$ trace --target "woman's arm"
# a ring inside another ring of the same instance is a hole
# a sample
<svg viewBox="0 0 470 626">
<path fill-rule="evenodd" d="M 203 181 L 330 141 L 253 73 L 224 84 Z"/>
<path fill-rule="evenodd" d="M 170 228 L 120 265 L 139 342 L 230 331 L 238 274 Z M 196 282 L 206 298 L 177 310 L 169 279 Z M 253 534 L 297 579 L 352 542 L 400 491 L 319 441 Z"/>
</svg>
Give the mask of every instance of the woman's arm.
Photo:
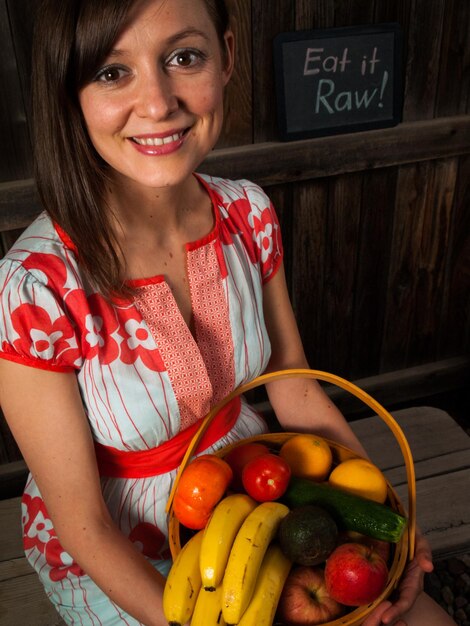
<svg viewBox="0 0 470 626">
<path fill-rule="evenodd" d="M 167 624 L 162 612 L 162 592 L 165 580 L 134 547 L 113 522 L 102 497 L 91 432 L 83 408 L 75 375 L 51 372 L 0 359 L 0 402 L 11 431 L 38 486 L 52 520 L 61 544 L 80 566 L 117 605 L 147 626 L 161 626 Z"/>
<path fill-rule="evenodd" d="M 365 456 L 367 454 L 342 415 L 316 380 L 303 378 L 293 378 L 273 382 L 266 385 L 269 399 L 279 421 L 285 430 L 300 432 L 313 432 L 348 446 Z M 272 349 L 272 355 L 266 371 L 274 371 L 284 369 L 309 368 L 306 358 L 288 294 L 283 266 L 264 288 L 264 314 Z"/>
<path fill-rule="evenodd" d="M 275 381 L 266 385 L 270 401 L 281 425 L 287 430 L 298 432 L 313 432 L 343 444 L 365 456 L 367 454 L 342 415 L 315 380 L 294 378 L 285 380 Z M 287 290 L 283 267 L 264 288 L 264 310 L 266 323 L 272 346 L 272 355 L 267 371 L 309 367 L 303 349 Z M 365 621 L 363 626 L 378 626 L 383 623 L 394 623 L 400 616 L 409 611 L 422 591 L 424 573 L 432 571 L 431 551 L 428 543 L 418 532 L 415 558 L 408 567 L 401 581 L 396 600 L 393 604 L 388 601 L 381 603 Z M 408 624 L 426 623 L 413 620 Z M 408 622 L 400 621 L 403 626 Z"/>
</svg>

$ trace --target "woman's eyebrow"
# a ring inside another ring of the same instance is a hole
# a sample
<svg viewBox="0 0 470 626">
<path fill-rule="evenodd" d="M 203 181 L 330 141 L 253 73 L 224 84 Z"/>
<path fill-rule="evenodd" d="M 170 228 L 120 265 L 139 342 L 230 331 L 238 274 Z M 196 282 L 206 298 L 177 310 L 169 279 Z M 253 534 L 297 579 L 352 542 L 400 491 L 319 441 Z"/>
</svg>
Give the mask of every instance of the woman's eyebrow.
<svg viewBox="0 0 470 626">
<path fill-rule="evenodd" d="M 209 42 L 209 37 L 205 32 L 195 28 L 189 28 L 181 31 L 172 36 L 168 40 L 168 44 L 172 44 L 176 43 L 181 40 L 191 36 L 199 36 Z"/>
<path fill-rule="evenodd" d="M 209 38 L 207 34 L 199 29 L 193 28 L 188 28 L 173 35 L 168 38 L 165 43 L 167 45 L 174 45 L 188 37 L 194 36 L 199 37 L 203 39 L 208 42 Z M 126 51 L 116 48 L 111 50 L 107 58 L 110 59 L 117 59 L 126 55 Z"/>
</svg>

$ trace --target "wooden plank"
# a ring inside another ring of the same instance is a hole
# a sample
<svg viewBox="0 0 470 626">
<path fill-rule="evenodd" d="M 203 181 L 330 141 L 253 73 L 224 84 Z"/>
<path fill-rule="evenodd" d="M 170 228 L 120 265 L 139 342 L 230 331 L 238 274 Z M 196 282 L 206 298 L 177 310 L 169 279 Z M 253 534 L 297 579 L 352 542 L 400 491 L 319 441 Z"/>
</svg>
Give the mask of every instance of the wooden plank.
<svg viewBox="0 0 470 626">
<path fill-rule="evenodd" d="M 232 178 L 247 177 L 263 185 L 270 185 L 304 180 L 412 163 L 470 153 L 470 116 L 465 115 L 398 125 L 392 128 L 281 143 L 274 142 L 258 143 L 251 146 L 242 146 L 225 150 L 215 151 L 207 157 L 200 170 L 213 174 Z"/>
<path fill-rule="evenodd" d="M 24 555 L 22 540 L 21 521 L 21 498 L 18 497 L 0 501 L 0 527 L 2 531 L 0 534 L 0 562 L 23 557 Z"/>
<path fill-rule="evenodd" d="M 404 121 L 422 120 L 432 118 L 434 114 L 439 68 L 439 60 L 441 48 L 441 42 L 445 13 L 445 0 L 435 0 L 431 2 L 427 0 L 414 0 L 412 4 L 410 26 L 407 45 L 407 55 L 403 117 Z"/>
<path fill-rule="evenodd" d="M 392 252 L 390 261 L 386 319 L 383 333 L 385 339 L 382 346 L 382 365 L 395 370 L 434 359 L 436 346 L 430 339 L 439 329 L 444 304 L 442 296 L 446 275 L 445 271 L 449 242 L 453 192 L 457 170 L 457 162 L 453 159 L 402 166 L 398 179 Z"/>
<path fill-rule="evenodd" d="M 255 142 L 275 140 L 278 136 L 275 100 L 275 88 L 273 63 L 272 42 L 275 35 L 281 32 L 294 30 L 295 20 L 294 10 L 296 5 L 290 0 L 255 0 L 252 4 L 252 21 L 253 27 L 252 54 L 254 62 L 253 67 L 253 117 L 254 131 L 253 136 Z"/>
<path fill-rule="evenodd" d="M 359 238 L 362 196 L 362 175 L 350 174 L 331 179 L 329 187 L 329 198 L 324 248 L 325 259 L 324 264 L 325 280 L 322 293 L 317 294 L 323 319 L 332 321 L 332 332 L 325 333 L 323 324 L 323 337 L 320 346 L 312 346 L 317 352 L 315 363 L 322 369 L 336 372 L 340 375 L 346 375 L 350 370 L 351 363 L 352 309 L 353 302 L 351 296 L 354 291 L 357 263 L 356 243 Z"/>
<path fill-rule="evenodd" d="M 431 407 L 416 407 L 393 412 L 392 415 L 402 429 L 410 447 L 415 463 L 429 460 L 458 452 L 467 452 L 470 456 L 470 438 L 456 422 L 445 411 Z M 385 422 L 378 417 L 360 419 L 351 423 L 352 428 L 365 447 L 374 462 L 385 471 L 403 465 L 403 459 L 400 449 L 393 434 Z"/>
<path fill-rule="evenodd" d="M 327 277 L 325 266 L 328 239 L 326 235 L 328 218 L 328 183 L 324 179 L 297 184 L 294 190 L 293 212 L 295 216 L 293 231 L 293 238 L 291 255 L 293 275 L 291 297 L 296 318 L 308 361 L 317 363 L 321 361 L 321 356 L 317 350 L 321 343 L 320 339 L 324 330 L 324 317 L 321 303 Z"/>
<path fill-rule="evenodd" d="M 7 461 L 0 464 L 0 499 L 8 498 L 16 496 L 23 491 L 28 471 L 25 462 L 21 459 L 11 462 Z"/>
<path fill-rule="evenodd" d="M 353 327 L 351 335 L 351 361 L 348 376 L 353 379 L 363 377 L 372 371 L 379 372 L 387 291 L 387 277 L 391 248 L 397 178 L 397 167 L 364 172 L 360 227 L 357 245 L 357 265 L 354 289 L 353 318 Z"/>
<path fill-rule="evenodd" d="M 31 128 L 31 113 L 30 109 L 31 95 L 31 87 L 30 83 L 31 71 L 31 59 L 33 28 L 37 6 L 36 2 L 32 7 L 30 0 L 6 0 L 16 61 L 17 70 L 22 92 L 28 127 Z"/>
<path fill-rule="evenodd" d="M 0 140 L 2 148 L 0 152 L 0 181 L 6 181 L 21 178 L 25 178 L 31 174 L 32 168 L 31 143 L 26 118 L 23 95 L 19 77 L 6 2 L 0 2 L 0 57 L 3 61 L 0 65 L 0 80 L 2 87 L 0 91 Z"/>
<path fill-rule="evenodd" d="M 61 626 L 65 624 L 49 601 L 39 580 L 36 573 L 30 567 L 24 558 L 17 564 L 18 576 L 11 576 L 11 563 L 0 563 L 0 626 L 11 626 L 20 624 L 24 626 Z"/>
<path fill-rule="evenodd" d="M 215 176 L 224 176 L 232 178 L 248 178 L 264 186 L 295 182 L 338 175 L 349 172 L 357 172 L 429 160 L 470 153 L 470 115 L 397 125 L 398 127 L 286 143 L 268 142 L 215 150 L 208 156 L 199 169 Z M 31 179 L 0 184 L 0 231 L 26 227 L 40 211 L 34 183 Z"/>
<path fill-rule="evenodd" d="M 295 30 L 299 30 L 329 28 L 334 22 L 334 16 L 335 4 L 329 0 L 315 0 L 313 3 L 312 0 L 295 0 Z"/>
<path fill-rule="evenodd" d="M 444 22 L 439 63 L 439 72 L 435 111 L 435 117 L 463 114 L 467 111 L 467 104 L 470 92 L 470 73 L 468 69 L 468 60 L 470 56 L 470 38 L 468 34 L 470 30 L 470 3 L 459 0 L 446 0 L 446 18 Z"/>
<path fill-rule="evenodd" d="M 466 469 L 449 475 L 437 476 L 419 481 L 417 485 L 417 522 L 425 537 L 429 540 L 435 560 L 446 558 L 456 555 L 468 553 L 470 548 L 470 501 L 467 496 L 470 482 L 470 470 Z M 402 501 L 406 501 L 406 487 L 402 486 L 397 488 L 397 493 Z"/>
<path fill-rule="evenodd" d="M 234 72 L 225 92 L 225 103 L 224 126 L 217 147 L 226 147 L 236 145 L 253 143 L 252 104 L 252 58 L 251 49 L 252 33 L 251 10 L 251 0 L 228 0 L 227 4 L 236 40 L 236 54 Z"/>
<path fill-rule="evenodd" d="M 449 482 L 453 484 L 453 480 L 452 475 L 457 472 L 469 469 L 470 465 L 470 450 L 468 449 L 437 456 L 433 458 L 415 462 L 415 471 L 418 480 L 421 480 L 445 474 L 449 475 Z M 392 468 L 386 471 L 387 479 L 396 487 L 407 484 L 407 479 L 405 470 L 403 466 Z"/>
<path fill-rule="evenodd" d="M 466 356 L 461 356 L 410 368 L 363 378 L 352 381 L 360 388 L 386 407 L 407 403 L 416 403 L 433 395 L 458 390 L 466 390 L 470 376 L 470 358 Z M 325 390 L 327 394 L 352 423 L 356 423 L 359 417 L 370 416 L 371 411 L 364 403 L 348 392 L 336 386 L 325 385 Z M 279 429 L 279 425 L 272 414 L 272 409 L 268 401 L 258 403 L 256 409 L 268 417 L 275 429 Z"/>
<path fill-rule="evenodd" d="M 466 354 L 470 353 L 470 213 L 469 209 L 470 203 L 470 156 L 460 157 L 458 175 L 455 189 L 451 241 L 449 247 L 446 284 L 443 295 L 446 305 L 442 319 L 438 340 L 444 354 L 451 354 L 458 350 L 463 350 Z"/>
</svg>

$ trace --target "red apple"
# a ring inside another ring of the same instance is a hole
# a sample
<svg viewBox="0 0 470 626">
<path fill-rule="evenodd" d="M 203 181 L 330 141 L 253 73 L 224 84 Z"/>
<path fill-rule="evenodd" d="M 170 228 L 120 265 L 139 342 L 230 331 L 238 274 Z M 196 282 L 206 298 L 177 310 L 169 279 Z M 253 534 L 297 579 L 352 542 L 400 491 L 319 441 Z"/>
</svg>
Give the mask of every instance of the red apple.
<svg viewBox="0 0 470 626">
<path fill-rule="evenodd" d="M 318 568 L 302 566 L 292 569 L 286 581 L 278 605 L 278 616 L 282 622 L 295 626 L 321 624 L 333 620 L 342 613 L 342 607 L 334 600 L 329 595 L 326 588 L 323 570 Z"/>
<path fill-rule="evenodd" d="M 256 442 L 249 442 L 251 443 L 242 444 L 232 449 L 224 458 L 224 459 L 230 466 L 233 472 L 233 477 L 230 486 L 236 491 L 243 491 L 242 474 L 244 468 L 247 463 L 253 459 L 270 452 L 269 448 L 264 444 Z"/>
<path fill-rule="evenodd" d="M 361 543 L 346 543 L 337 547 L 327 559 L 325 569 L 325 580 L 328 593 L 337 601 L 346 606 L 360 606 L 369 604 L 379 597 L 386 585 L 388 577 L 388 569 L 384 560 L 376 550 Z"/>
<path fill-rule="evenodd" d="M 374 549 L 379 553 L 388 565 L 391 551 L 391 545 L 389 542 L 373 538 L 354 531 L 341 531 L 338 535 L 337 544 L 340 545 L 346 543 L 361 543 Z"/>
</svg>

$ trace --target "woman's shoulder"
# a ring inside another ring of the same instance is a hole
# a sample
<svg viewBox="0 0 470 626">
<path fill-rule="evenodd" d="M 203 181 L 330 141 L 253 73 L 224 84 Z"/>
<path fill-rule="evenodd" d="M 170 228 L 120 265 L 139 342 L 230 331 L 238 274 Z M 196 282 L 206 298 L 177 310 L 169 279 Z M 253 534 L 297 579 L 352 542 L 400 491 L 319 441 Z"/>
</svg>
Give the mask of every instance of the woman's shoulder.
<svg viewBox="0 0 470 626">
<path fill-rule="evenodd" d="M 53 277 L 57 278 L 59 274 L 76 274 L 76 260 L 73 252 L 62 238 L 49 216 L 44 211 L 27 227 L 0 261 L 0 276 L 2 288 L 9 282 L 23 281 L 26 274 L 31 281 L 50 285 Z"/>
<path fill-rule="evenodd" d="M 260 202 L 264 204 L 269 204 L 269 199 L 266 193 L 259 185 L 252 181 L 247 179 L 230 179 L 203 174 L 197 174 L 200 180 L 211 190 L 217 195 L 223 204 L 227 204 L 241 200 L 248 200 L 255 203 Z"/>
</svg>

